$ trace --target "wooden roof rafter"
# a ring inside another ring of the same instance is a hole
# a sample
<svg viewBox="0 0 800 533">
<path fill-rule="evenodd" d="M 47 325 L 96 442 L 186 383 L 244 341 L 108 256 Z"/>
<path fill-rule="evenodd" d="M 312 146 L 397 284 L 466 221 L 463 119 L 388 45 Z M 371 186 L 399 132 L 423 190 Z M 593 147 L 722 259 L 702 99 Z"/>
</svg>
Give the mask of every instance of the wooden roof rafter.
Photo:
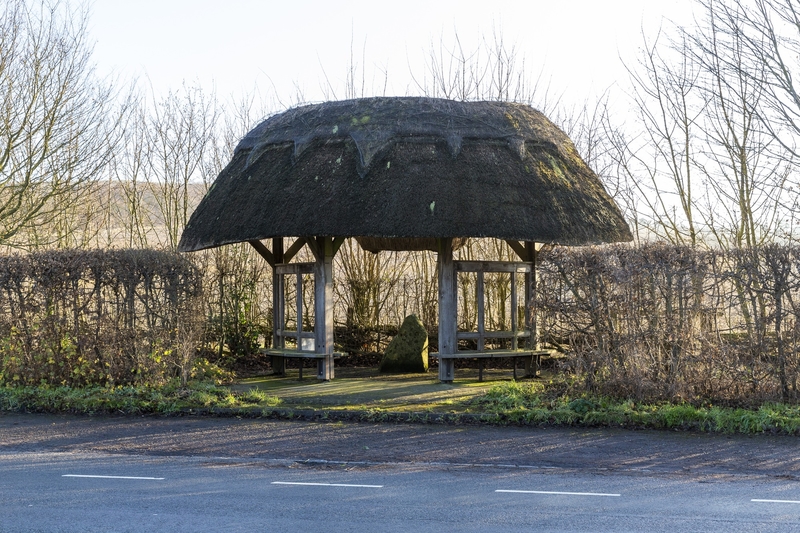
<svg viewBox="0 0 800 533">
<path fill-rule="evenodd" d="M 247 241 L 256 251 L 273 269 L 278 264 L 286 264 L 290 262 L 304 246 L 308 246 L 310 251 L 314 254 L 315 259 L 319 259 L 326 246 L 329 246 L 329 253 L 335 256 L 345 239 L 345 237 L 337 237 L 333 238 L 321 237 L 298 237 L 286 250 L 282 252 L 280 260 L 276 256 L 277 254 L 271 250 L 260 240 L 249 240 Z"/>
</svg>

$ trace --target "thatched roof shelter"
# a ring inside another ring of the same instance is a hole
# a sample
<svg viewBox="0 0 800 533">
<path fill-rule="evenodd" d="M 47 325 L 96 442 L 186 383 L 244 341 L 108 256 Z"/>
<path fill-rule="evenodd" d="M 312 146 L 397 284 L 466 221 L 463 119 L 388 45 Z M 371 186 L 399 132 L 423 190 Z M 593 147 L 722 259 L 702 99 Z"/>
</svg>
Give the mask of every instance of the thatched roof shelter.
<svg viewBox="0 0 800 533">
<path fill-rule="evenodd" d="M 631 233 L 620 212 L 593 171 L 584 162 L 567 136 L 538 111 L 521 104 L 490 102 L 459 102 L 427 98 L 370 98 L 298 107 L 267 119 L 241 140 L 228 164 L 191 217 L 178 246 L 182 252 L 248 241 L 273 267 L 273 347 L 266 349 L 279 373 L 286 357 L 310 357 L 318 360 L 318 379 L 333 379 L 333 258 L 345 237 L 354 237 L 369 251 L 431 249 L 437 252 L 440 381 L 453 381 L 455 357 L 526 357 L 526 369 L 540 357 L 534 318 L 530 308 L 535 282 L 536 242 L 573 245 L 631 240 Z M 524 323 L 518 323 L 517 303 L 512 304 L 511 331 L 486 332 L 483 321 L 483 275 L 495 271 L 509 276 L 513 303 L 517 298 L 516 273 L 523 274 Z M 472 236 L 505 239 L 519 257 L 519 262 L 454 261 L 453 250 Z M 304 330 L 303 321 L 297 318 L 295 331 L 286 330 L 285 277 L 294 277 L 297 288 L 297 317 L 302 316 L 301 276 L 314 275 L 314 332 Z M 477 275 L 478 332 L 457 331 L 457 271 Z M 314 263 L 291 263 L 292 257 L 305 245 L 314 253 Z M 507 339 L 510 350 L 484 349 L 486 338 Z M 476 339 L 478 349 L 467 353 L 458 347 L 461 340 Z M 298 237 L 284 252 L 284 237 Z M 263 241 L 272 238 L 272 251 Z"/>
<path fill-rule="evenodd" d="M 567 136 L 539 112 L 523 104 L 492 102 L 458 102 L 439 99 L 406 97 L 361 99 L 302 106 L 271 117 L 249 132 L 237 147 L 232 158 L 192 216 L 182 236 L 179 250 L 190 251 L 239 242 L 286 236 L 372 237 L 361 242 L 367 249 L 431 248 L 436 238 L 487 237 L 572 245 L 632 240 L 631 233 L 620 212 L 593 171 L 584 162 Z M 406 241 L 374 240 L 402 238 Z"/>
</svg>

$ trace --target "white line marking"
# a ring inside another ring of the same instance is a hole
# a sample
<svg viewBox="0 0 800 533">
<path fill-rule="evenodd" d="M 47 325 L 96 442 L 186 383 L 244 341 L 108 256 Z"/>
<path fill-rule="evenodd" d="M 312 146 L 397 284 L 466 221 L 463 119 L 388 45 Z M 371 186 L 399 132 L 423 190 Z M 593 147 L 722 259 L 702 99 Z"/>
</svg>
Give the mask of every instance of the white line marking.
<svg viewBox="0 0 800 533">
<path fill-rule="evenodd" d="M 353 484 L 322 483 L 300 482 L 285 482 L 277 481 L 270 483 L 276 485 L 288 485 L 311 486 L 341 487 L 370 488 L 383 488 L 383 485 L 375 485 Z"/>
<path fill-rule="evenodd" d="M 602 493 L 571 492 L 553 491 L 545 491 L 523 490 L 495 490 L 496 493 L 512 493 L 533 494 L 556 495 L 588 496 L 615 497 L 620 497 L 622 494 Z"/>
<path fill-rule="evenodd" d="M 95 475 L 84 475 L 70 474 L 66 474 L 61 477 L 87 478 L 115 479 L 138 480 L 163 480 L 166 478 L 160 477 L 148 477 L 126 476 Z"/>
<path fill-rule="evenodd" d="M 783 503 L 800 504 L 800 501 L 790 500 L 783 500 L 763 499 L 751 499 L 751 502 L 768 503 Z"/>
</svg>

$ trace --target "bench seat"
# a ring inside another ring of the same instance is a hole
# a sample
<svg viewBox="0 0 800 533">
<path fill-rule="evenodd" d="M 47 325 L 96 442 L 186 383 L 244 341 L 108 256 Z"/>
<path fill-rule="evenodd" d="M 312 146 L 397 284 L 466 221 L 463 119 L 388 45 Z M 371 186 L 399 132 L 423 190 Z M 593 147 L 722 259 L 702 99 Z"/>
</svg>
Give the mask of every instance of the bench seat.
<svg viewBox="0 0 800 533">
<path fill-rule="evenodd" d="M 522 349 L 512 350 L 501 350 L 487 350 L 483 351 L 471 350 L 460 350 L 454 354 L 441 354 L 435 353 L 430 355 L 443 359 L 476 359 L 481 361 L 479 368 L 479 381 L 483 381 L 483 372 L 486 359 L 514 358 L 513 373 L 513 378 L 517 380 L 517 368 L 516 359 L 523 358 L 527 360 L 526 367 L 526 373 L 534 377 L 538 374 L 542 356 L 551 356 L 554 350 L 526 350 Z"/>
<path fill-rule="evenodd" d="M 553 350 L 490 350 L 482 351 L 460 350 L 454 354 L 431 354 L 440 358 L 453 359 L 467 359 L 490 358 L 527 357 L 536 356 L 550 356 Z"/>
<path fill-rule="evenodd" d="M 285 364 L 285 360 L 293 358 L 302 359 L 312 359 L 318 361 L 318 378 L 321 379 L 323 361 L 328 355 L 332 355 L 335 360 L 346 354 L 339 352 L 334 352 L 333 354 L 323 354 L 314 352 L 298 350 L 282 349 L 267 348 L 265 349 L 260 349 L 259 352 L 272 358 L 273 371 L 277 375 L 286 375 Z M 299 379 L 303 380 L 303 365 L 299 365 Z"/>
<path fill-rule="evenodd" d="M 265 355 L 292 358 L 300 358 L 321 359 L 325 358 L 327 354 L 322 354 L 314 352 L 297 350 L 277 349 L 267 348 L 269 349 L 261 349 L 260 352 Z M 334 352 L 333 355 L 334 359 L 339 358 L 346 354 L 339 352 Z"/>
</svg>

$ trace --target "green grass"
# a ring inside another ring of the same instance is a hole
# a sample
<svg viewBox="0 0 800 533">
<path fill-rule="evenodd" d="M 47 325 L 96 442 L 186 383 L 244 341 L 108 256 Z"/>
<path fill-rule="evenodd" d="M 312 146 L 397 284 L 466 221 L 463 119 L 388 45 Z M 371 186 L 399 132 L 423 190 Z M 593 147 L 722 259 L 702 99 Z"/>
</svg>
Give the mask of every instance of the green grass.
<svg viewBox="0 0 800 533">
<path fill-rule="evenodd" d="M 755 409 L 730 408 L 721 406 L 660 403 L 645 403 L 601 397 L 570 396 L 568 383 L 560 380 L 511 381 L 498 375 L 491 381 L 479 382 L 475 379 L 462 379 L 452 384 L 440 384 L 433 375 L 389 376 L 342 372 L 342 376 L 331 382 L 321 383 L 312 378 L 302 381 L 292 378 L 254 378 L 227 388 L 206 382 L 194 382 L 183 388 L 175 384 L 162 387 L 90 387 L 79 389 L 64 387 L 0 387 L 0 410 L 44 412 L 151 414 L 166 414 L 213 409 L 247 409 L 257 414 L 277 408 L 288 413 L 309 409 L 321 413 L 320 419 L 337 420 L 342 411 L 348 411 L 347 419 L 352 421 L 352 411 L 360 412 L 359 420 L 378 422 L 402 419 L 419 422 L 441 420 L 442 415 L 452 422 L 563 426 L 642 428 L 749 434 L 777 434 L 800 435 L 800 406 L 774 403 L 766 403 Z"/>
<path fill-rule="evenodd" d="M 351 410 L 389 410 L 395 412 L 463 412 L 469 400 L 489 389 L 491 381 L 479 382 L 473 379 L 463 379 L 451 384 L 440 383 L 435 373 L 394 375 L 379 374 L 375 369 L 361 369 L 343 368 L 337 370 L 336 378 L 329 382 L 318 382 L 314 376 L 298 381 L 296 371 L 285 377 L 270 376 L 246 379 L 232 386 L 233 391 L 257 388 L 280 398 L 283 406 L 301 409 Z"/>
<path fill-rule="evenodd" d="M 205 382 L 195 382 L 182 387 L 173 384 L 161 387 L 136 387 L 132 386 L 71 388 L 67 387 L 0 387 L 0 410 L 43 412 L 66 412 L 91 414 L 108 413 L 141 414 L 168 414 L 190 409 L 266 407 L 273 407 L 280 404 L 280 400 L 276 397 L 259 390 L 250 390 L 235 392 L 228 388 Z"/>
<path fill-rule="evenodd" d="M 652 404 L 598 397 L 587 397 L 571 398 L 566 395 L 552 396 L 545 385 L 539 382 L 509 382 L 495 384 L 486 393 L 471 400 L 473 410 L 493 415 L 499 420 L 514 423 L 565 426 L 594 426 L 688 430 L 710 432 L 751 434 L 768 433 L 800 435 L 800 406 L 775 403 L 767 403 L 756 409 L 749 409 L 664 403 Z"/>
</svg>

